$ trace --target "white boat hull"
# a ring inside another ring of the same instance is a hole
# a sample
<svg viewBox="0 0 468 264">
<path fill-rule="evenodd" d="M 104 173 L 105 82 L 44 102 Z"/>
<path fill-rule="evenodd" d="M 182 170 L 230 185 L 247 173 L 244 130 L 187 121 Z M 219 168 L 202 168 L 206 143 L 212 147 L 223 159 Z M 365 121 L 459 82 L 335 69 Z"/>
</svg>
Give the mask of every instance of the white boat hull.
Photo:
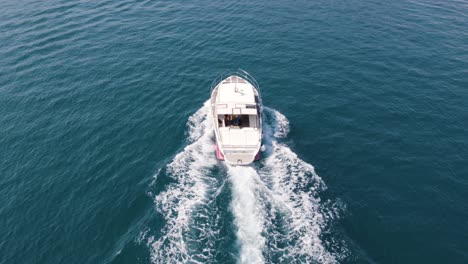
<svg viewBox="0 0 468 264">
<path fill-rule="evenodd" d="M 216 155 L 219 160 L 223 160 L 227 163 L 233 165 L 248 165 L 260 158 L 260 152 L 262 140 L 262 107 L 258 88 L 243 76 L 236 75 L 232 75 L 219 82 L 213 89 L 211 95 L 211 115 L 214 127 L 216 138 Z"/>
</svg>

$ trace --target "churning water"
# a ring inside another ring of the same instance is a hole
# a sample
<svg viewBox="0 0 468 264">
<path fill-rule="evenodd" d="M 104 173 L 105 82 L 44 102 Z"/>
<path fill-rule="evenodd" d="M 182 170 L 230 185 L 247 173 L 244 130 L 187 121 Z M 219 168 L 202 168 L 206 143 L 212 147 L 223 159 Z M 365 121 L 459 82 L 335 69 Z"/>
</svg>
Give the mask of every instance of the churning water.
<svg viewBox="0 0 468 264">
<path fill-rule="evenodd" d="M 150 247 L 152 260 L 157 263 L 178 262 L 215 262 L 220 243 L 230 235 L 236 242 L 234 247 L 222 249 L 228 252 L 230 257 L 226 261 L 238 261 L 239 263 L 298 262 L 336 263 L 346 250 L 342 245 L 325 242 L 323 232 L 338 214 L 336 203 L 321 203 L 319 193 L 326 188 L 322 180 L 315 172 L 313 166 L 303 161 L 285 144 L 279 141 L 286 136 L 289 130 L 288 120 L 280 113 L 270 108 L 265 108 L 265 144 L 269 147 L 262 161 L 251 167 L 234 167 L 216 161 L 214 154 L 214 136 L 212 124 L 207 116 L 210 102 L 206 102 L 202 108 L 189 118 L 188 138 L 190 143 L 167 166 L 164 177 L 169 177 L 174 180 L 167 188 L 155 196 L 155 206 L 166 222 L 159 235 L 153 235 L 149 232 L 144 232 L 145 240 Z M 222 212 L 225 208 L 229 209 L 233 221 L 221 221 Z M 235 232 L 222 233 L 223 225 L 232 226 Z M 162 175 L 157 175 L 155 185 L 157 180 Z M 219 177 L 216 173 L 224 175 Z M 336 252 L 338 246 L 340 251 Z"/>
</svg>

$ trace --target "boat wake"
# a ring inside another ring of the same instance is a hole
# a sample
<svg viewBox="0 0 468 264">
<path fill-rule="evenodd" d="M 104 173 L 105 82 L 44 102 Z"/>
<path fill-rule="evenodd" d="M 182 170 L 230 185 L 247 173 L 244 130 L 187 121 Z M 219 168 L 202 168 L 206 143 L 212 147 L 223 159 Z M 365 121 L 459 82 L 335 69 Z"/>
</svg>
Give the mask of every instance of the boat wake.
<svg viewBox="0 0 468 264">
<path fill-rule="evenodd" d="M 189 145 L 175 157 L 165 170 L 157 175 L 156 184 L 159 185 L 160 177 L 165 176 L 171 180 L 163 190 L 154 196 L 156 208 L 165 221 L 164 226 L 152 235 L 144 234 L 144 239 L 149 246 L 153 263 L 219 262 L 219 258 L 230 256 L 240 263 L 268 263 L 272 262 L 291 263 L 337 263 L 341 258 L 343 249 L 336 249 L 336 242 L 324 238 L 330 224 L 339 214 L 334 203 L 321 201 L 319 194 L 326 189 L 325 184 L 315 172 L 313 166 L 300 159 L 281 139 L 286 137 L 289 129 L 288 121 L 281 113 L 269 108 L 264 108 L 264 140 L 267 146 L 267 151 L 264 158 L 254 166 L 242 167 L 233 167 L 217 161 L 214 154 L 214 139 L 212 124 L 208 117 L 209 101 L 188 120 L 188 131 Z M 234 248 L 226 248 L 226 244 L 219 246 L 233 234 Z M 227 221 L 223 210 L 228 212 L 233 220 Z M 231 195 L 220 196 L 224 191 Z M 229 252 L 219 253 L 225 249 Z"/>
<path fill-rule="evenodd" d="M 231 209 L 234 216 L 237 229 L 236 233 L 240 248 L 240 254 L 239 263 L 264 263 L 264 257 L 262 253 L 265 243 L 265 238 L 262 234 L 265 229 L 264 209 L 261 203 L 257 202 L 259 191 L 259 187 L 261 183 L 259 176 L 252 167 L 235 167 L 229 166 L 228 171 L 229 176 L 232 186 L 233 199 L 231 205 Z"/>
<path fill-rule="evenodd" d="M 153 263 L 184 262 L 206 262 L 212 254 L 210 247 L 198 248 L 204 241 L 212 241 L 211 237 L 216 236 L 216 229 L 207 222 L 198 219 L 211 219 L 216 216 L 216 211 L 213 211 L 210 205 L 209 195 L 214 195 L 218 182 L 210 174 L 210 169 L 216 165 L 216 159 L 212 155 L 214 150 L 212 142 L 212 134 L 207 132 L 212 130 L 211 124 L 207 118 L 208 102 L 205 105 L 189 118 L 188 125 L 189 129 L 188 134 L 189 145 L 185 147 L 183 151 L 176 155 L 172 162 L 168 164 L 165 172 L 173 181 L 166 189 L 154 198 L 157 211 L 161 214 L 166 222 L 158 239 L 153 236 L 148 238 L 147 242 L 151 247 L 151 258 Z"/>
</svg>

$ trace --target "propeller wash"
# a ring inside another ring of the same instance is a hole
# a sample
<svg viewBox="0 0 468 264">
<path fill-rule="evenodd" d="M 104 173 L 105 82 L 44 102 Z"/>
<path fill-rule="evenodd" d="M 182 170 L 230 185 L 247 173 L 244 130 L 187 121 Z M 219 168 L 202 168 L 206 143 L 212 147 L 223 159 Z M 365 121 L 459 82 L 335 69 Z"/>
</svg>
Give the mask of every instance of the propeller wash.
<svg viewBox="0 0 468 264">
<path fill-rule="evenodd" d="M 289 122 L 282 114 L 264 106 L 263 141 L 267 149 L 263 158 L 252 166 L 234 166 L 218 161 L 215 154 L 216 148 L 212 122 L 208 116 L 210 111 L 210 102 L 208 101 L 188 120 L 188 145 L 164 168 L 155 177 L 154 189 L 161 189 L 153 194 L 156 209 L 164 224 L 155 230 L 142 232 L 140 240 L 149 246 L 152 263 L 217 263 L 221 262 L 258 263 L 337 263 L 348 254 L 343 241 L 333 238 L 328 231 L 333 221 L 339 217 L 340 206 L 338 202 L 321 201 L 319 194 L 326 189 L 325 184 L 315 172 L 313 166 L 300 159 L 281 139 L 286 137 L 289 129 Z"/>
</svg>

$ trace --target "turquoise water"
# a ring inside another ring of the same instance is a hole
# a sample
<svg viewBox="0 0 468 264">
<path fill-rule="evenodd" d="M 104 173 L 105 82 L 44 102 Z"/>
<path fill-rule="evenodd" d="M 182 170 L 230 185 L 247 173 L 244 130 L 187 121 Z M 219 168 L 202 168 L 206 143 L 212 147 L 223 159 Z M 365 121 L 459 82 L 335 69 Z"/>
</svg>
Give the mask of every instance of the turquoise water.
<svg viewBox="0 0 468 264">
<path fill-rule="evenodd" d="M 0 263 L 411 263 L 468 263 L 468 254 L 468 4 L 464 1 L 415 0 L 377 1 L 180 1 L 16 1 L 6 0 L 0 6 Z M 206 116 L 210 82 L 227 69 L 239 68 L 249 71 L 260 83 L 265 110 L 265 143 L 268 147 L 263 159 L 250 168 L 231 168 L 215 160 L 213 134 Z"/>
</svg>

